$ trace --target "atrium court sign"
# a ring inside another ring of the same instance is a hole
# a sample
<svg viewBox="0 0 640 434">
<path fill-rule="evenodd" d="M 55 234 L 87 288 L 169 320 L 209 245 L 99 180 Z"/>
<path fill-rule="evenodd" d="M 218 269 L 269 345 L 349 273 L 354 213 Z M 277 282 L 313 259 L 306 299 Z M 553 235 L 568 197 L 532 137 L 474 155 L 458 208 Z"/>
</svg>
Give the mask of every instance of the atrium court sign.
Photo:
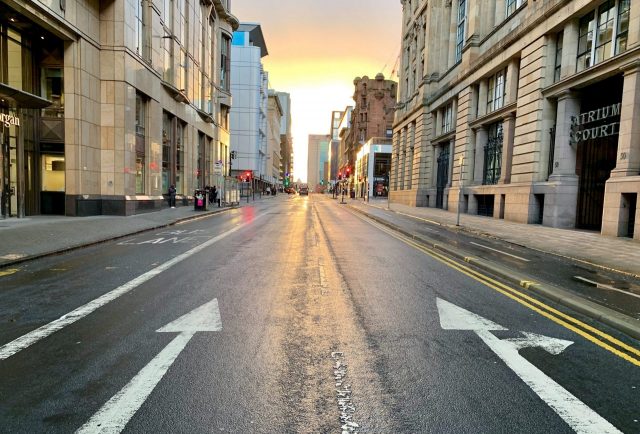
<svg viewBox="0 0 640 434">
<path fill-rule="evenodd" d="M 6 128 L 8 128 L 12 126 L 20 127 L 20 120 L 18 117 L 11 115 L 4 114 L 0 114 L 0 125 L 2 125 Z"/>
<path fill-rule="evenodd" d="M 586 112 L 579 115 L 571 117 L 571 123 L 570 142 L 572 146 L 587 140 L 600 138 L 618 135 L 620 126 L 619 117 L 620 116 L 621 102 Z M 600 124 L 600 122 L 614 117 L 618 117 L 618 121 Z M 594 126 L 597 122 L 599 124 Z"/>
</svg>

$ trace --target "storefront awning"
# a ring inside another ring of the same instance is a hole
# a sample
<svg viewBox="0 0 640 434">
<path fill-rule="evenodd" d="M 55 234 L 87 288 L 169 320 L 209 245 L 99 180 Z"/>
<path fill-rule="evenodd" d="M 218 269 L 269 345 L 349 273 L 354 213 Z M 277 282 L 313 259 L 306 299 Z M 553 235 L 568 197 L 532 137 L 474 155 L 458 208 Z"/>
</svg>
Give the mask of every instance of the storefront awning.
<svg viewBox="0 0 640 434">
<path fill-rule="evenodd" d="M 53 104 L 52 102 L 37 96 L 12 87 L 2 83 L 0 83 L 0 98 L 7 100 L 18 108 L 37 109 L 45 108 Z"/>
</svg>

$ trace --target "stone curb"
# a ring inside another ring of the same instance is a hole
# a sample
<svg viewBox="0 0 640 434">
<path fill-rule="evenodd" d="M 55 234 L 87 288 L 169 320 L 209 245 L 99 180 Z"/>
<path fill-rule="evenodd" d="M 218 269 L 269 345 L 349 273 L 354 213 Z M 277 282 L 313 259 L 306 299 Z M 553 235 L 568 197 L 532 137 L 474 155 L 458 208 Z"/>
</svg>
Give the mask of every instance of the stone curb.
<svg viewBox="0 0 640 434">
<path fill-rule="evenodd" d="M 81 242 L 77 244 L 40 253 L 25 256 L 25 257 L 0 263 L 0 269 L 5 268 L 33 260 L 56 255 L 83 248 L 119 239 L 146 232 L 160 229 L 175 225 L 178 223 L 186 222 L 216 215 L 238 208 L 238 206 L 233 206 L 218 210 L 206 211 L 201 214 L 178 218 L 166 223 L 156 224 L 146 228 L 124 233 L 106 236 L 97 240 L 85 242 Z"/>
<path fill-rule="evenodd" d="M 477 258 L 461 249 L 442 244 L 426 237 L 419 236 L 381 218 L 370 214 L 355 206 L 349 204 L 349 208 L 361 214 L 430 248 L 441 252 L 470 264 L 479 269 L 486 271 L 503 279 L 509 283 L 536 293 L 585 315 L 619 330 L 636 339 L 640 340 L 640 321 L 609 308 L 583 298 L 569 291 L 554 285 L 538 282 L 532 278 L 486 260 Z"/>
</svg>

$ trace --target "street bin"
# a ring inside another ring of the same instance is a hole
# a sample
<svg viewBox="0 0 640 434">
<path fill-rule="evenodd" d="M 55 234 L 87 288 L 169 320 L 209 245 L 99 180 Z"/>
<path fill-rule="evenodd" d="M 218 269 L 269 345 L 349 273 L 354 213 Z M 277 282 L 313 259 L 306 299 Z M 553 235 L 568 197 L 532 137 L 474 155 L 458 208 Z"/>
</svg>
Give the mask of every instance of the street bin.
<svg viewBox="0 0 640 434">
<path fill-rule="evenodd" d="M 206 211 L 207 209 L 207 191 L 203 189 L 196 189 L 194 192 L 194 210 L 199 211 Z"/>
</svg>

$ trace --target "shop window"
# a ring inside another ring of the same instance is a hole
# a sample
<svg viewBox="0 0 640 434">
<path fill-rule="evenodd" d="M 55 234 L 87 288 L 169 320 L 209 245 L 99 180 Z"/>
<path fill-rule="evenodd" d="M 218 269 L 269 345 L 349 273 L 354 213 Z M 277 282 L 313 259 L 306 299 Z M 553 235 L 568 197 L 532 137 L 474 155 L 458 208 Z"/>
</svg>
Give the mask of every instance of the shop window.
<svg viewBox="0 0 640 434">
<path fill-rule="evenodd" d="M 579 72 L 625 51 L 627 43 L 630 0 L 610 0 L 603 3 L 580 19 L 579 24 L 579 35 L 576 72 Z"/>
<path fill-rule="evenodd" d="M 526 3 L 526 0 L 505 0 L 506 2 L 506 17 L 510 16 L 524 4 Z"/>
<path fill-rule="evenodd" d="M 136 184 L 136 194 L 144 194 L 145 192 L 144 182 L 145 176 L 145 160 L 144 156 L 136 155 L 136 179 L 135 177 Z"/>
<path fill-rule="evenodd" d="M 146 147 L 145 131 L 146 123 L 146 113 L 147 99 L 141 94 L 136 92 L 135 130 L 136 142 L 136 194 L 145 194 L 144 181 L 144 171 Z"/>
<path fill-rule="evenodd" d="M 168 190 L 171 180 L 172 143 L 173 139 L 172 117 L 165 111 L 163 114 L 162 148 L 162 191 L 166 193 Z"/>
<path fill-rule="evenodd" d="M 63 155 L 42 155 L 42 191 L 55 192 L 65 192 L 65 159 Z"/>
<path fill-rule="evenodd" d="M 563 38 L 564 33 L 562 31 L 556 34 L 555 54 L 554 75 L 554 82 L 560 81 L 561 76 L 561 69 Z"/>
<path fill-rule="evenodd" d="M 184 135 L 185 131 L 185 125 L 179 120 L 177 124 L 176 145 L 176 158 L 175 175 L 176 183 L 175 181 L 176 190 L 178 194 L 185 194 L 184 187 L 184 172 L 185 156 L 184 158 L 185 139 Z"/>
<path fill-rule="evenodd" d="M 489 78 L 488 82 L 487 105 L 487 113 L 500 109 L 504 106 L 506 95 L 506 68 L 499 71 L 494 75 Z"/>
<path fill-rule="evenodd" d="M 462 49 L 464 44 L 465 36 L 466 14 L 466 0 L 458 0 L 458 8 L 457 21 L 456 38 L 455 61 L 457 64 L 462 58 Z"/>
<path fill-rule="evenodd" d="M 483 185 L 496 185 L 500 177 L 501 171 L 502 152 L 503 144 L 503 127 L 501 121 L 500 123 L 492 124 L 488 129 L 488 141 L 484 148 L 484 162 Z"/>
</svg>

